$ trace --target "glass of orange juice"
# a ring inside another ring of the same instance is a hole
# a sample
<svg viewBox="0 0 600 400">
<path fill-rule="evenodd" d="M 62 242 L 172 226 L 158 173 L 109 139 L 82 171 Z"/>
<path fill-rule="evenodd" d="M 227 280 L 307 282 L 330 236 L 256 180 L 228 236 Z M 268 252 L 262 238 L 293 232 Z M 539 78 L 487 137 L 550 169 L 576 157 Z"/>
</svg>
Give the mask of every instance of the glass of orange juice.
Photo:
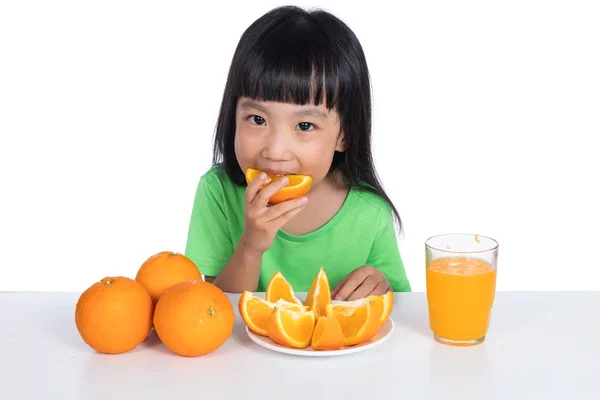
<svg viewBox="0 0 600 400">
<path fill-rule="evenodd" d="M 476 345 L 482 343 L 485 339 L 489 325 L 491 310 L 495 297 L 498 249 L 499 245 L 494 239 L 476 234 L 444 234 L 431 237 L 425 241 L 426 255 L 426 287 L 430 326 L 436 340 L 441 343 L 462 346 Z"/>
</svg>

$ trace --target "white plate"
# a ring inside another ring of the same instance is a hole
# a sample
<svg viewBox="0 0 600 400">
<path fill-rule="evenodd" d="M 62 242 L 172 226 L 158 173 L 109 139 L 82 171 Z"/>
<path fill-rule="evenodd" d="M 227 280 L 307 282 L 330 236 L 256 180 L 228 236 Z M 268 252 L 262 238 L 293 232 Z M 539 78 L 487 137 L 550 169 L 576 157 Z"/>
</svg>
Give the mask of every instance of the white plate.
<svg viewBox="0 0 600 400">
<path fill-rule="evenodd" d="M 310 347 L 303 349 L 297 349 L 277 344 L 268 337 L 264 337 L 253 332 L 246 326 L 246 331 L 251 340 L 260 346 L 276 352 L 304 356 L 332 356 L 343 355 L 360 352 L 370 349 L 383 343 L 390 337 L 394 329 L 393 319 L 389 318 L 377 334 L 370 340 L 359 345 L 347 347 L 337 350 L 314 350 Z"/>
</svg>

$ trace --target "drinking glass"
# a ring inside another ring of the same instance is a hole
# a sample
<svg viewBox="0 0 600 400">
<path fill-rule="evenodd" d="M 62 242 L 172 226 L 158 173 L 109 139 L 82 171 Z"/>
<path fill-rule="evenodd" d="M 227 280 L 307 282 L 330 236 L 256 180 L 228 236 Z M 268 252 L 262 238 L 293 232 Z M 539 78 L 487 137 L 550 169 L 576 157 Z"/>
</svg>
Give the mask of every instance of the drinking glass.
<svg viewBox="0 0 600 400">
<path fill-rule="evenodd" d="M 490 316 L 495 296 L 497 271 L 498 243 L 493 239 L 482 235 L 457 233 L 458 234 L 442 234 L 428 238 L 425 243 L 426 255 L 426 288 L 430 326 L 436 341 L 445 344 L 461 346 L 477 345 L 485 340 L 490 321 Z"/>
</svg>

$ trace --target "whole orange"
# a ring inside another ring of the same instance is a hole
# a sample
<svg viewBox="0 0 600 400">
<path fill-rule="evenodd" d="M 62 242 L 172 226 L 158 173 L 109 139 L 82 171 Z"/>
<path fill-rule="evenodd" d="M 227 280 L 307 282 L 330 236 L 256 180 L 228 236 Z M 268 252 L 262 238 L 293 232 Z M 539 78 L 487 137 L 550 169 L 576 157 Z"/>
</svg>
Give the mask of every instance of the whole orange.
<svg viewBox="0 0 600 400">
<path fill-rule="evenodd" d="M 154 324 L 155 330 L 162 343 L 172 351 L 183 356 L 197 356 L 209 353 L 221 346 L 231 335 L 234 325 L 234 312 L 233 305 L 223 291 L 212 283 L 201 281 L 188 281 L 176 285 L 168 289 L 160 298 L 156 306 L 154 314 Z"/>
<path fill-rule="evenodd" d="M 147 337 L 152 327 L 153 305 L 152 299 L 145 288 L 139 283 L 127 277 L 107 277 L 89 287 L 81 294 L 76 305 L 75 316 L 76 326 L 81 337 L 87 344 L 98 352 L 112 354 L 124 353 L 133 349 L 143 342 Z"/>
<path fill-rule="evenodd" d="M 168 251 L 163 251 L 148 258 L 139 269 L 135 279 L 146 287 L 155 305 L 159 298 L 167 289 L 176 284 L 187 281 L 198 280 L 202 280 L 201 274 L 194 262 L 184 255 Z"/>
</svg>

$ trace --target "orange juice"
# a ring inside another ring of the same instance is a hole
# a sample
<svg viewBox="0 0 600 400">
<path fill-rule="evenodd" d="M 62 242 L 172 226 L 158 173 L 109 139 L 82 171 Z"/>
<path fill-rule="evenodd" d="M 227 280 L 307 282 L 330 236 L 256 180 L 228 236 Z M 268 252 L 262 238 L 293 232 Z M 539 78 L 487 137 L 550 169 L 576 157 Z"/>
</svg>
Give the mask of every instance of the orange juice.
<svg viewBox="0 0 600 400">
<path fill-rule="evenodd" d="M 490 314 L 494 299 L 496 282 L 496 269 L 489 263 L 481 259 L 460 257 L 437 258 L 430 262 L 426 269 L 427 293 L 429 312 L 430 326 L 437 339 L 450 344 L 454 341 L 461 342 L 474 342 L 469 344 L 475 344 L 483 341 L 487 332 L 490 319 Z"/>
</svg>

